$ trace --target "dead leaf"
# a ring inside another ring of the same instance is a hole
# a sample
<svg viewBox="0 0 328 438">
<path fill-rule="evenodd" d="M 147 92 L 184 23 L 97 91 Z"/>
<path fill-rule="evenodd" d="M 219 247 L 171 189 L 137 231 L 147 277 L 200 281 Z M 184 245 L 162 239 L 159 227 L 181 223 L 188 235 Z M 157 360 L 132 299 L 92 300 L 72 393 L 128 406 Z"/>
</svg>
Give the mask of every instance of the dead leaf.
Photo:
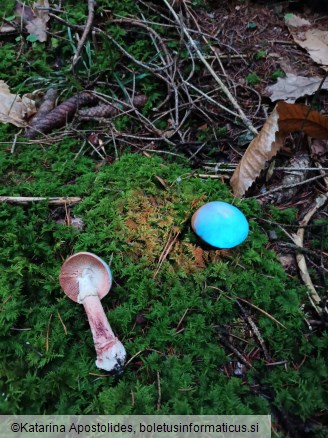
<svg viewBox="0 0 328 438">
<path fill-rule="evenodd" d="M 10 32 L 15 32 L 18 30 L 15 27 L 8 24 L 2 24 L 0 27 L 0 33 L 5 34 L 12 33 Z"/>
<path fill-rule="evenodd" d="M 305 105 L 299 104 L 290 104 L 283 102 L 279 102 L 267 120 L 259 134 L 253 140 L 248 147 L 236 169 L 231 179 L 231 185 L 235 196 L 242 197 L 264 168 L 266 161 L 269 161 L 279 150 L 283 145 L 285 139 L 288 134 L 293 132 L 302 131 L 310 137 L 321 139 L 328 139 L 328 116 L 324 116 Z"/>
<path fill-rule="evenodd" d="M 304 96 L 308 96 L 313 94 L 317 91 L 322 80 L 322 78 L 318 77 L 305 77 L 287 73 L 286 78 L 278 78 L 277 83 L 268 87 L 266 89 L 271 95 L 271 101 L 283 100 L 286 102 L 293 103 L 299 98 Z M 328 90 L 328 81 L 325 81 L 322 86 L 322 89 Z"/>
<path fill-rule="evenodd" d="M 289 163 L 285 168 L 282 178 L 279 183 L 271 185 L 271 189 L 281 186 L 286 187 L 286 189 L 277 191 L 269 195 L 270 203 L 274 203 L 275 205 L 289 202 L 295 195 L 299 188 L 298 184 L 304 181 L 307 177 L 308 173 L 305 169 L 310 166 L 310 158 L 309 154 L 302 151 L 298 151 L 291 159 Z"/>
<path fill-rule="evenodd" d="M 294 41 L 307 51 L 314 62 L 318 63 L 324 67 L 328 67 L 328 31 L 324 31 L 311 27 L 311 23 L 298 17 L 290 14 L 294 16 L 289 18 L 285 21 L 293 37 Z M 308 27 L 305 30 L 303 26 Z"/>
<path fill-rule="evenodd" d="M 328 141 L 326 140 L 322 140 L 314 139 L 311 144 L 311 149 L 312 153 L 316 158 L 320 158 L 326 156 L 324 155 L 328 155 Z"/>
<path fill-rule="evenodd" d="M 286 17 L 286 23 L 288 26 L 289 27 L 297 28 L 307 26 L 311 26 L 311 23 L 307 20 L 300 17 L 294 14 L 288 14 Z"/>
<path fill-rule="evenodd" d="M 39 0 L 33 4 L 32 8 L 18 1 L 16 3 L 16 7 L 15 11 L 17 15 L 21 17 L 25 25 L 27 30 L 30 35 L 35 35 L 40 42 L 45 42 L 47 39 L 47 23 L 50 19 L 47 8 L 49 8 L 49 4 L 48 0 Z"/>
<path fill-rule="evenodd" d="M 19 1 L 16 1 L 15 14 L 16 15 L 21 18 L 24 23 L 26 23 L 34 19 L 34 13 L 31 7 L 26 5 L 26 4 Z"/>
<path fill-rule="evenodd" d="M 29 117 L 36 112 L 35 102 L 30 98 L 25 95 L 21 98 L 21 97 L 15 94 L 10 93 L 9 87 L 4 81 L 0 80 L 0 122 L 5 123 L 10 123 L 16 126 L 21 127 L 25 127 L 26 123 L 25 119 Z"/>
<path fill-rule="evenodd" d="M 328 66 L 328 32 L 316 29 L 310 29 L 305 32 L 304 39 L 302 39 L 297 35 L 293 35 L 294 40 L 302 47 L 307 50 L 312 59 L 317 63 L 324 66 Z"/>
</svg>

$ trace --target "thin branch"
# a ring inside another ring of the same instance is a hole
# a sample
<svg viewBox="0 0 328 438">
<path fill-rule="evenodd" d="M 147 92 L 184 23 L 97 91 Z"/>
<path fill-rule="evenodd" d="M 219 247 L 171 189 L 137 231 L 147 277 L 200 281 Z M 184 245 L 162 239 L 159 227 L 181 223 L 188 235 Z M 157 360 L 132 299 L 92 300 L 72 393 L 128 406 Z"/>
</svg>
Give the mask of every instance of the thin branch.
<svg viewBox="0 0 328 438">
<path fill-rule="evenodd" d="M 83 48 L 87 38 L 92 26 L 94 18 L 94 14 L 95 2 L 94 0 L 88 0 L 88 16 L 86 24 L 81 38 L 79 41 L 76 51 L 73 58 L 72 64 L 73 68 L 76 64 L 80 56 L 81 51 Z"/>
<path fill-rule="evenodd" d="M 5 202 L 15 204 L 27 204 L 32 202 L 47 201 L 51 205 L 70 205 L 78 203 L 83 199 L 79 197 L 20 197 L 4 196 L 0 196 L 0 202 Z"/>
<path fill-rule="evenodd" d="M 221 89 L 227 97 L 231 103 L 238 113 L 240 118 L 247 128 L 257 136 L 258 132 L 254 126 L 251 123 L 241 108 L 238 103 L 228 89 L 218 76 L 199 49 L 193 38 L 190 35 L 187 29 L 176 13 L 173 8 L 167 0 L 163 0 L 178 24 L 187 38 L 200 59 L 206 67 L 212 76 L 219 85 Z"/>
</svg>

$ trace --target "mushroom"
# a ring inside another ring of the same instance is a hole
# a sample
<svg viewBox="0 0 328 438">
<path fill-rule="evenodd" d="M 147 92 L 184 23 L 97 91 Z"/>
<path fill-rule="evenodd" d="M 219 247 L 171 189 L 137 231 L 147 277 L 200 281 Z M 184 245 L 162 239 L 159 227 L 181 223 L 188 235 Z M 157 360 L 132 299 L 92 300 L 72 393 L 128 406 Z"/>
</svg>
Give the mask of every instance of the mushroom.
<svg viewBox="0 0 328 438">
<path fill-rule="evenodd" d="M 65 293 L 69 298 L 78 303 L 83 305 L 87 315 L 93 337 L 97 357 L 96 366 L 107 371 L 112 371 L 118 374 L 122 372 L 126 356 L 125 348 L 114 334 L 108 321 L 100 301 L 110 290 L 112 283 L 112 274 L 107 264 L 100 258 L 93 253 L 85 252 L 80 252 L 73 255 L 66 260 L 61 268 L 60 277 L 60 284 Z"/>
<path fill-rule="evenodd" d="M 247 238 L 249 227 L 247 220 L 243 213 L 236 207 L 225 202 L 219 201 L 214 201 L 206 204 L 199 208 L 194 214 L 192 218 L 192 227 L 195 233 L 205 242 L 214 247 L 222 249 L 230 249 L 242 243 Z"/>
</svg>

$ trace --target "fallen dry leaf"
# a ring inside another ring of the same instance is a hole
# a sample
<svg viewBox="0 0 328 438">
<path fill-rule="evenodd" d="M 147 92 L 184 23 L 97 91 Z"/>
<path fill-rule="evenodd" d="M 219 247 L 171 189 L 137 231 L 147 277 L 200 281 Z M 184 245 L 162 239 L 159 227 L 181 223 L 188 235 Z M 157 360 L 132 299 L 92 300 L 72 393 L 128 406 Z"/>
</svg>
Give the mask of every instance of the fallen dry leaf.
<svg viewBox="0 0 328 438">
<path fill-rule="evenodd" d="M 310 155 L 302 151 L 299 151 L 292 157 L 282 174 L 282 178 L 279 183 L 273 184 L 270 188 L 274 190 L 277 187 L 281 186 L 286 187 L 286 189 L 277 191 L 268 195 L 269 197 L 270 203 L 274 203 L 275 205 L 289 202 L 295 195 L 298 189 L 298 184 L 302 182 L 306 179 L 308 175 L 308 171 L 302 170 L 310 166 Z"/>
<path fill-rule="evenodd" d="M 307 51 L 314 62 L 318 63 L 326 69 L 328 66 L 328 31 L 320 30 L 312 27 L 311 23 L 296 16 L 292 14 L 288 14 L 286 21 L 286 23 L 293 37 L 294 41 Z"/>
<path fill-rule="evenodd" d="M 300 17 L 294 14 L 288 14 L 285 18 L 288 27 L 298 28 L 306 26 L 311 26 L 311 23 L 307 20 Z"/>
<path fill-rule="evenodd" d="M 328 140 L 322 140 L 314 139 L 311 143 L 311 151 L 314 156 L 314 157 L 319 158 L 324 157 L 326 154 L 328 157 Z"/>
<path fill-rule="evenodd" d="M 47 9 L 37 9 L 40 8 L 49 8 L 49 4 L 48 0 L 39 0 L 33 4 L 33 7 L 27 6 L 23 3 L 18 1 L 16 3 L 16 7 L 15 11 L 17 15 L 21 17 L 25 25 L 27 30 L 30 35 L 35 35 L 38 41 L 43 42 L 47 41 L 47 23 L 50 18 Z"/>
<path fill-rule="evenodd" d="M 0 33 L 2 34 L 6 34 L 14 32 L 16 32 L 16 28 L 15 27 L 8 24 L 2 24 L 0 27 Z"/>
<path fill-rule="evenodd" d="M 285 78 L 278 78 L 277 83 L 268 87 L 266 89 L 271 95 L 270 97 L 271 101 L 283 100 L 286 102 L 293 103 L 299 98 L 304 96 L 308 96 L 313 94 L 317 91 L 322 80 L 322 78 L 318 77 L 308 77 L 300 76 L 289 73 L 288 72 Z M 321 88 L 328 90 L 328 81 L 326 80 L 323 84 Z"/>
<path fill-rule="evenodd" d="M 328 66 L 328 32 L 316 29 L 310 29 L 306 31 L 304 37 L 297 35 L 293 35 L 294 40 L 302 47 L 307 50 L 312 59 L 317 63 L 326 67 Z"/>
<path fill-rule="evenodd" d="M 265 123 L 261 131 L 252 141 L 245 152 L 232 177 L 230 182 L 235 196 L 242 197 L 264 168 L 266 161 L 270 160 L 279 150 L 283 145 L 285 139 L 288 134 L 293 132 L 302 131 L 310 137 L 321 139 L 328 139 L 328 116 L 324 116 L 305 105 L 299 104 L 290 104 L 283 102 L 279 102 Z"/>
<path fill-rule="evenodd" d="M 21 127 L 25 127 L 27 122 L 24 120 L 32 115 L 36 112 L 35 102 L 27 96 L 23 96 L 21 97 L 15 94 L 10 93 L 9 87 L 4 81 L 0 80 L 0 122 L 5 123 L 10 123 L 16 126 Z"/>
</svg>

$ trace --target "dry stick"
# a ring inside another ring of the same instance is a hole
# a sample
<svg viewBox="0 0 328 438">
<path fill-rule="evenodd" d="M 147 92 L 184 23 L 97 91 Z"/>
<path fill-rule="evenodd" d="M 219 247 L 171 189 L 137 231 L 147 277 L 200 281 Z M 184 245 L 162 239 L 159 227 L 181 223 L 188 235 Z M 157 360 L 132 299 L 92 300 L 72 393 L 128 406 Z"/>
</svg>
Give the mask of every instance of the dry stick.
<svg viewBox="0 0 328 438">
<path fill-rule="evenodd" d="M 158 394 L 157 407 L 157 411 L 160 410 L 161 404 L 161 389 L 160 378 L 160 374 L 158 370 L 157 373 L 157 382 Z"/>
<path fill-rule="evenodd" d="M 313 181 L 323 178 L 324 178 L 324 175 L 319 175 L 308 179 L 301 182 L 291 184 L 283 186 L 278 187 L 274 189 L 267 191 L 261 194 L 255 196 L 250 198 L 258 198 L 269 195 L 275 192 L 289 188 L 290 188 L 306 184 Z"/>
<path fill-rule="evenodd" d="M 125 368 L 138 356 L 142 353 L 148 351 L 154 352 L 160 354 L 161 356 L 165 356 L 163 355 L 165 354 L 157 350 L 150 348 L 147 348 L 140 350 L 131 357 L 125 364 Z"/>
<path fill-rule="evenodd" d="M 183 32 L 186 36 L 200 59 L 206 67 L 212 76 L 219 85 L 221 89 L 230 101 L 233 106 L 239 114 L 239 116 L 247 128 L 257 136 L 258 132 L 255 127 L 254 128 L 241 108 L 238 103 L 228 89 L 218 76 L 206 59 L 197 46 L 195 42 L 190 35 L 187 29 L 178 16 L 168 1 L 169 0 L 163 0 L 166 5 L 181 28 Z"/>
<path fill-rule="evenodd" d="M 303 254 L 297 253 L 296 258 L 300 272 L 301 277 L 303 281 L 308 287 L 308 294 L 310 301 L 312 305 L 319 314 L 321 314 L 322 310 L 320 306 L 322 300 L 318 294 L 313 284 L 308 271 L 305 258 Z M 298 230 L 296 234 L 292 234 L 292 238 L 295 244 L 303 248 L 304 228 L 308 223 L 314 214 L 327 202 L 328 198 L 328 194 L 326 193 L 318 196 L 315 201 L 314 205 L 311 209 L 305 216 L 301 222 Z M 327 314 L 328 312 L 327 306 L 323 309 Z"/>
<path fill-rule="evenodd" d="M 257 338 L 262 348 L 264 356 L 267 361 L 270 361 L 271 359 L 267 349 L 264 341 L 260 333 L 258 328 L 249 315 L 245 308 L 241 304 L 237 298 L 236 303 L 240 309 L 244 316 L 247 322 L 250 326 L 254 334 Z"/>
<path fill-rule="evenodd" d="M 174 232 L 171 231 L 168 238 L 167 242 L 160 256 L 157 267 L 153 277 L 154 279 L 157 275 L 164 261 L 170 252 L 172 248 L 180 233 L 180 230 L 176 231 L 175 230 L 175 235 L 174 237 Z"/>
<path fill-rule="evenodd" d="M 86 24 L 81 38 L 79 42 L 77 47 L 76 52 L 74 55 L 72 63 L 72 67 L 74 68 L 79 58 L 82 49 L 85 43 L 87 37 L 91 29 L 93 23 L 94 17 L 94 13 L 95 1 L 93 0 L 88 0 L 88 16 Z"/>
<path fill-rule="evenodd" d="M 15 134 L 13 142 L 11 148 L 10 152 L 11 152 L 12 155 L 15 151 L 15 148 L 17 143 L 17 139 L 20 134 L 22 130 L 19 131 L 19 132 Z"/>
<path fill-rule="evenodd" d="M 0 202 L 5 202 L 15 204 L 27 204 L 33 202 L 43 201 L 47 200 L 50 205 L 70 205 L 78 203 L 83 199 L 79 197 L 20 197 L 4 196 L 0 196 Z"/>
<path fill-rule="evenodd" d="M 194 85 L 187 81 L 183 80 L 184 83 L 193 89 L 200 94 L 210 102 L 214 105 L 218 106 L 219 108 L 224 110 L 233 115 L 237 117 L 239 117 L 239 115 L 231 110 L 227 108 L 208 95 L 198 88 L 194 86 Z"/>
<path fill-rule="evenodd" d="M 49 348 L 49 339 L 50 325 L 52 318 L 53 314 L 51 314 L 48 321 L 48 324 L 46 336 L 46 352 L 48 352 Z"/>
<path fill-rule="evenodd" d="M 187 308 L 182 316 L 179 321 L 176 328 L 176 332 L 178 331 L 185 317 L 190 309 L 188 308 Z"/>
<path fill-rule="evenodd" d="M 66 335 L 68 334 L 66 326 L 63 321 L 61 316 L 58 310 L 57 309 L 57 314 L 60 321 L 63 327 L 65 334 Z"/>
<path fill-rule="evenodd" d="M 196 26 L 206 45 L 208 45 L 214 54 L 214 60 L 215 58 L 218 62 L 222 71 L 222 72 L 226 79 L 229 85 L 229 78 L 220 59 L 222 57 L 219 57 L 217 52 L 213 46 L 209 44 L 209 42 L 205 35 L 202 33 L 198 23 L 192 12 L 188 6 L 186 4 L 186 9 L 189 14 L 192 18 Z M 209 59 L 209 57 L 206 58 Z"/>
<path fill-rule="evenodd" d="M 168 69 L 172 69 L 171 68 L 173 64 L 173 61 L 167 48 L 163 40 L 157 32 L 145 23 L 138 20 L 126 18 L 124 19 L 112 19 L 110 23 L 114 23 L 126 25 L 134 25 L 138 27 L 145 28 L 143 29 L 147 30 L 151 37 L 151 39 L 154 38 L 158 40 L 160 44 L 162 50 L 165 55 L 166 59 L 166 65 L 162 56 L 160 56 L 163 66 Z"/>
<path fill-rule="evenodd" d="M 239 360 L 247 366 L 252 369 L 254 369 L 254 368 L 250 362 L 240 353 L 238 349 L 233 346 L 225 337 L 221 336 L 220 338 L 220 342 L 230 349 L 239 359 Z"/>
<path fill-rule="evenodd" d="M 214 289 L 220 291 L 220 293 L 230 300 L 237 300 L 242 301 L 247 304 L 256 309 L 271 319 L 283 328 L 287 330 L 286 326 L 285 326 L 275 318 L 264 310 L 257 306 L 253 304 L 247 300 L 240 297 L 232 297 L 224 293 L 223 292 L 222 290 L 214 286 L 208 286 L 208 288 Z"/>
</svg>

